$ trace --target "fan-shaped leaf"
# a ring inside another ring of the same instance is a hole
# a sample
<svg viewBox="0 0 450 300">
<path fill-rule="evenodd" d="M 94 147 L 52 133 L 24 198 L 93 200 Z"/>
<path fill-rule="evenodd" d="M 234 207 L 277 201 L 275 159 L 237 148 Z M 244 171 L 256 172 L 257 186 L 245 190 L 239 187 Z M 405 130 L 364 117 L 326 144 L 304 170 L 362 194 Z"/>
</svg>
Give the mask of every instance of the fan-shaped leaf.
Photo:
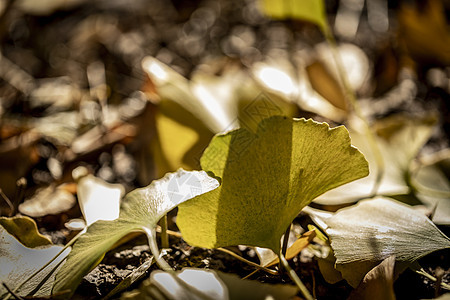
<svg viewBox="0 0 450 300">
<path fill-rule="evenodd" d="M 218 182 L 204 172 L 194 171 L 189 172 L 180 169 L 174 173 L 169 173 L 161 179 L 153 181 L 149 186 L 135 190 L 126 195 L 122 204 L 119 218 L 112 221 L 106 221 L 100 220 L 89 226 L 86 233 L 81 236 L 74 246 L 72 251 L 62 269 L 58 272 L 53 292 L 68 290 L 73 292 L 75 287 L 79 284 L 83 276 L 97 264 L 111 247 L 124 236 L 133 231 L 154 231 L 157 223 L 162 216 L 182 202 L 202 193 L 210 191 L 218 186 Z"/>
<path fill-rule="evenodd" d="M 214 137 L 201 159 L 202 168 L 222 178 L 222 184 L 219 188 L 180 205 L 177 219 L 177 223 L 185 239 L 191 244 L 209 248 L 242 244 L 269 248 L 279 253 L 280 239 L 290 223 L 304 206 L 308 205 L 315 197 L 330 189 L 367 175 L 368 167 L 363 155 L 355 148 L 351 147 L 347 130 L 343 127 L 331 129 L 325 124 L 303 119 L 293 119 L 277 116 L 262 120 L 256 133 L 241 129 Z"/>
</svg>

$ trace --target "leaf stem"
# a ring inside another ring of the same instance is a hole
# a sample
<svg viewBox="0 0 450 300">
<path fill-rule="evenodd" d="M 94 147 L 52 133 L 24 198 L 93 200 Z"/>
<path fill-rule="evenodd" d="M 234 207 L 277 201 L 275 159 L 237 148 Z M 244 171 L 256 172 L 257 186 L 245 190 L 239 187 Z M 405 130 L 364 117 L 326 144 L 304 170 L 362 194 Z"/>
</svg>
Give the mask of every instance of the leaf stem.
<svg viewBox="0 0 450 300">
<path fill-rule="evenodd" d="M 380 185 L 383 176 L 385 171 L 385 166 L 382 154 L 378 145 L 375 139 L 375 134 L 370 127 L 367 120 L 363 114 L 357 102 L 355 94 L 353 90 L 350 86 L 347 75 L 344 69 L 342 61 L 337 49 L 337 44 L 333 34 L 328 23 L 327 23 L 323 31 L 325 38 L 330 46 L 333 58 L 336 64 L 339 76 L 343 86 L 347 100 L 352 107 L 356 115 L 360 120 L 363 124 L 363 128 L 368 139 L 369 144 L 375 159 L 377 167 L 376 179 L 373 187 L 371 193 L 370 197 L 375 196 Z"/>
<path fill-rule="evenodd" d="M 289 237 L 291 228 L 291 224 L 289 224 L 288 228 L 287 228 L 283 238 L 283 240 L 281 252 L 284 257 L 286 256 L 286 254 L 288 246 Z M 281 261 L 280 259 L 279 266 L 280 273 L 283 273 L 284 267 L 283 269 Z"/>
<path fill-rule="evenodd" d="M 168 227 L 167 215 L 166 213 L 160 221 L 161 231 L 161 247 L 164 248 L 169 248 L 169 242 L 168 231 L 167 233 Z"/>
<path fill-rule="evenodd" d="M 170 272 L 174 270 L 170 267 L 170 266 L 162 257 L 156 242 L 156 231 L 157 230 L 144 227 L 141 229 L 143 229 L 147 236 L 150 249 L 155 258 L 158 265 L 162 270 Z"/>
<path fill-rule="evenodd" d="M 55 260 L 69 247 L 76 242 L 76 241 L 81 235 L 85 233 L 87 228 L 86 228 L 81 231 L 66 244 L 54 257 L 39 269 L 33 273 L 22 282 L 16 287 L 12 290 L 13 293 L 17 293 L 22 286 L 41 272 L 46 268 Z M 10 295 L 9 295 L 3 300 L 8 300 Z M 57 268 L 57 266 L 54 267 Z"/>
<path fill-rule="evenodd" d="M 294 282 L 300 290 L 306 300 L 314 300 L 310 293 L 306 287 L 296 273 L 289 265 L 286 259 L 280 250 L 280 252 L 279 257 L 283 267 L 285 268 L 288 273 L 289 276 Z"/>
</svg>

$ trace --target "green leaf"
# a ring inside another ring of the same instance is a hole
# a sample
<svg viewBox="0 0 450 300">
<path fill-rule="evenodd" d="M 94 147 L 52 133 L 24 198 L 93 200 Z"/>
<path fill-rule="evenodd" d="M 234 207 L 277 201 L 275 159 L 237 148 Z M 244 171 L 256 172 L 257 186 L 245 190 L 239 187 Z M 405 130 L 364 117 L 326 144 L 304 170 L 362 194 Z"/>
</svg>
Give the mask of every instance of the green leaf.
<svg viewBox="0 0 450 300">
<path fill-rule="evenodd" d="M 202 171 L 185 171 L 180 169 L 174 173 L 169 173 L 161 179 L 153 181 L 149 186 L 135 190 L 126 195 L 122 203 L 120 214 L 118 219 L 111 221 L 98 221 L 88 227 L 87 232 L 81 236 L 74 246 L 72 251 L 62 269 L 58 272 L 53 290 L 54 293 L 60 291 L 69 290 L 73 291 L 81 281 L 83 276 L 99 263 L 105 253 L 124 236 L 134 231 L 152 232 L 153 239 L 156 225 L 160 218 L 179 204 L 199 194 L 210 191 L 218 186 L 218 182 Z"/>
<path fill-rule="evenodd" d="M 38 232 L 37 226 L 33 219 L 24 216 L 11 217 L 13 218 L 0 217 L 0 224 L 8 233 L 12 235 L 20 242 L 27 247 L 33 248 L 52 244 L 49 239 Z"/>
<path fill-rule="evenodd" d="M 302 20 L 307 21 L 314 23 L 319 26 L 321 30 L 325 32 L 327 29 L 327 22 L 325 10 L 325 6 L 323 0 L 261 0 L 262 8 L 264 13 L 269 16 L 275 19 L 289 19 L 289 18 Z"/>
<path fill-rule="evenodd" d="M 186 268 L 173 274 L 167 272 L 157 271 L 152 272 L 151 277 L 143 283 L 139 289 L 123 295 L 122 299 L 154 299 L 155 295 L 160 295 L 159 299 L 198 299 L 205 300 L 252 299 L 250 300 L 263 299 L 290 299 L 297 294 L 297 290 L 294 286 L 277 284 L 264 284 L 256 281 L 246 280 L 242 280 L 237 276 L 216 271 L 191 268 Z"/>
<path fill-rule="evenodd" d="M 441 232 L 426 216 L 406 205 L 388 198 L 379 198 L 361 201 L 357 205 L 340 210 L 330 217 L 321 219 L 329 227 L 325 229 L 330 238 L 332 247 L 336 258 L 336 267 L 353 287 L 357 287 L 364 275 L 375 266 L 388 257 L 394 255 L 397 261 L 395 269 L 396 274 L 402 272 L 409 264 L 434 251 L 450 247 L 450 239 Z"/>
<path fill-rule="evenodd" d="M 21 283 L 29 275 L 38 270 L 54 257 L 64 247 L 53 245 L 48 245 L 37 248 L 28 248 L 23 245 L 2 226 L 0 226 L 0 282 L 4 282 L 10 289 L 15 289 L 17 285 Z M 25 284 L 22 287 L 17 293 L 20 296 L 25 296 L 36 291 L 36 296 L 49 296 L 54 279 L 53 271 L 63 259 L 67 256 L 70 249 L 66 249 L 57 259 L 36 276 Z M 6 296 L 7 290 L 0 284 L 0 299 Z M 22 219 L 19 223 L 24 224 Z M 15 221 L 15 225 L 19 224 Z"/>
<path fill-rule="evenodd" d="M 202 168 L 222 178 L 222 184 L 219 188 L 180 205 L 177 219 L 177 223 L 185 240 L 192 245 L 210 248 L 241 244 L 269 248 L 279 254 L 280 238 L 296 215 L 317 196 L 330 189 L 367 175 L 368 167 L 363 155 L 355 148 L 351 147 L 347 130 L 343 126 L 331 129 L 324 123 L 318 123 L 311 120 L 297 119 L 276 116 L 264 120 L 259 124 L 257 132 L 253 133 L 243 129 L 236 130 L 224 135 L 215 136 L 201 158 Z"/>
</svg>

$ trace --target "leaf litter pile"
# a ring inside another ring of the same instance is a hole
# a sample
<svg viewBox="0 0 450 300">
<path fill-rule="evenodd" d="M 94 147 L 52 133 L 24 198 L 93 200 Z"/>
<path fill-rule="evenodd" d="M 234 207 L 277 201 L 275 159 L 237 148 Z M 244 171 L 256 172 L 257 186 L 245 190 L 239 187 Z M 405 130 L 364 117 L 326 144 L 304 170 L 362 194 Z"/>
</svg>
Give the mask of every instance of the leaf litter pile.
<svg viewBox="0 0 450 300">
<path fill-rule="evenodd" d="M 4 0 L 0 6 L 0 260 L 0 299 L 435 299 L 450 298 L 450 96 L 450 33 L 447 21 L 450 7 L 445 1 L 355 1 L 195 0 L 63 1 Z"/>
</svg>

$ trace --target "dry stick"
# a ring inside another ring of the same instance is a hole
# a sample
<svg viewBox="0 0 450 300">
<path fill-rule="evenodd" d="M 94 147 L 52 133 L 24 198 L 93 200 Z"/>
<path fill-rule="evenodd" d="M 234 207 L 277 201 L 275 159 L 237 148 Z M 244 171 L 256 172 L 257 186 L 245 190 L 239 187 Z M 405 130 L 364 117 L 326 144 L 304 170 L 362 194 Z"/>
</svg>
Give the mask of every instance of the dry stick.
<svg viewBox="0 0 450 300">
<path fill-rule="evenodd" d="M 228 254 L 239 260 L 248 264 L 254 267 L 260 269 L 258 270 L 263 270 L 268 273 L 272 275 L 278 275 L 278 272 L 262 266 L 258 264 L 248 260 L 233 252 L 227 249 L 223 248 L 215 248 L 218 250 Z"/>
<path fill-rule="evenodd" d="M 289 237 L 291 228 L 291 224 L 289 224 L 288 228 L 287 228 L 283 238 L 283 242 L 281 252 L 283 256 L 286 256 L 286 254 L 288 246 Z M 282 264 L 280 259 L 279 265 L 279 269 L 281 274 L 283 274 L 283 272 L 284 268 L 282 268 Z"/>
<path fill-rule="evenodd" d="M 21 203 L 24 198 L 25 190 L 27 186 L 27 180 L 23 177 L 22 177 L 16 181 L 16 189 L 13 206 L 14 206 L 13 216 L 16 212 L 17 212 L 19 204 Z"/>
<path fill-rule="evenodd" d="M 289 276 L 294 282 L 300 290 L 306 300 L 314 300 L 310 293 L 306 287 L 296 273 L 289 265 L 286 259 L 282 253 L 280 251 L 279 257 L 283 267 L 285 268 L 288 273 Z"/>
<path fill-rule="evenodd" d="M 223 248 L 215 248 L 218 250 L 222 252 L 226 253 L 243 262 L 256 268 L 258 269 L 249 275 L 245 276 L 247 277 L 254 274 L 257 270 L 262 270 L 272 275 L 278 275 L 278 272 L 262 266 L 258 264 L 248 260 L 237 254 L 227 249 Z M 167 234 L 180 238 L 182 238 L 182 237 L 181 233 L 175 231 L 167 230 Z M 161 232 L 162 230 L 160 226 L 157 226 L 156 230 L 157 232 Z"/>
<path fill-rule="evenodd" d="M 423 268 L 419 270 L 415 269 L 412 269 L 414 272 L 425 277 L 434 282 L 436 282 L 439 280 L 433 276 L 432 275 L 428 273 L 427 273 Z M 443 288 L 447 290 L 450 290 L 450 285 L 443 282 L 441 282 L 440 285 Z"/>
<path fill-rule="evenodd" d="M 323 31 L 325 37 L 327 41 L 330 46 L 333 58 L 336 64 L 339 76 L 343 85 L 346 97 L 348 101 L 351 105 L 357 117 L 362 121 L 364 128 L 365 133 L 367 137 L 378 168 L 376 176 L 376 180 L 372 189 L 370 197 L 375 196 L 380 185 L 383 176 L 385 171 L 385 166 L 381 152 L 377 143 L 375 139 L 375 133 L 371 130 L 367 120 L 362 113 L 358 104 L 353 90 L 350 86 L 348 81 L 347 74 L 345 73 L 342 61 L 340 55 L 338 54 L 336 41 L 331 31 L 330 27 L 328 23 L 326 23 L 326 27 Z"/>
<path fill-rule="evenodd" d="M 4 200 L 10 208 L 11 210 L 10 215 L 8 216 L 12 216 L 12 212 L 14 211 L 14 207 L 10 200 L 9 199 L 6 194 L 5 195 L 3 191 L 0 187 L 0 195 Z"/>
</svg>

